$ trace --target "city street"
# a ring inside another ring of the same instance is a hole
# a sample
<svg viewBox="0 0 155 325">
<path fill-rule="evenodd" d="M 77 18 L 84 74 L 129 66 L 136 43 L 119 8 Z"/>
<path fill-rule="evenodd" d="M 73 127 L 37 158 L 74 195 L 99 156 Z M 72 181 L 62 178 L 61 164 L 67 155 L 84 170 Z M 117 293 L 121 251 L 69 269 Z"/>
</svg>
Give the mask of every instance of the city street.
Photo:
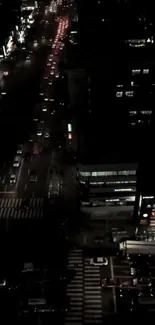
<svg viewBox="0 0 155 325">
<path fill-rule="evenodd" d="M 3 91 L 7 95 L 3 95 L 1 108 L 3 119 L 3 129 L 6 122 L 8 127 L 8 116 L 10 116 L 10 125 L 9 132 L 12 131 L 15 138 L 15 142 L 13 155 L 8 154 L 8 163 L 3 166 L 1 173 L 1 181 L 0 194 L 2 199 L 0 216 L 4 218 L 4 208 L 6 218 L 29 218 L 30 216 L 23 211 L 19 214 L 9 210 L 21 205 L 22 199 L 27 198 L 34 200 L 38 198 L 42 199 L 48 196 L 49 190 L 49 186 L 53 180 L 53 184 L 58 185 L 57 192 L 59 196 L 67 192 L 66 176 L 62 172 L 62 164 L 63 144 L 59 139 L 59 128 L 57 116 L 60 118 L 59 112 L 55 111 L 56 107 L 55 102 L 56 100 L 52 85 L 59 76 L 58 66 L 59 60 L 59 55 L 63 48 L 59 39 L 59 32 L 61 38 L 65 35 L 67 18 L 60 18 L 52 13 L 46 14 L 47 27 L 40 28 L 40 23 L 36 29 L 36 39 L 38 39 L 37 51 L 33 54 L 30 62 L 26 62 L 13 73 L 5 83 Z M 14 161 L 17 156 L 20 161 L 19 165 L 15 168 Z M 63 189 L 63 177 L 65 177 L 65 192 Z M 18 147 L 17 142 L 22 148 L 18 154 Z M 30 213 L 32 218 L 38 215 Z M 42 211 L 38 216 L 42 217 Z M 17 131 L 17 136 L 13 129 Z M 13 111 L 11 114 L 11 105 Z M 54 194 L 54 185 L 52 190 Z M 41 80 L 42 74 L 44 79 Z M 46 45 L 50 42 L 51 45 Z M 31 173 L 35 174 L 32 177 Z"/>
</svg>

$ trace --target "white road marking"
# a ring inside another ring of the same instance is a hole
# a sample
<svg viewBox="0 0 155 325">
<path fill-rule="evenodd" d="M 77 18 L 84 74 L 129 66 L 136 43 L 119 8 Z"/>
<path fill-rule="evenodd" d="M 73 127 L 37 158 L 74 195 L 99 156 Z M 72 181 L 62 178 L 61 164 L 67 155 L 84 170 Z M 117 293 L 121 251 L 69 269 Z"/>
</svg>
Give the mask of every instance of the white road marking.
<svg viewBox="0 0 155 325">
<path fill-rule="evenodd" d="M 113 294 L 114 308 L 114 312 L 117 313 L 116 297 L 116 294 L 115 285 L 112 289 Z M 111 275 L 111 279 L 114 280 L 114 270 L 112 257 L 110 257 L 110 263 Z"/>
<path fill-rule="evenodd" d="M 12 191 L 0 191 L 0 194 L 14 194 L 16 192 Z"/>
<path fill-rule="evenodd" d="M 21 174 L 24 161 L 24 159 L 22 159 L 21 162 L 20 166 L 17 177 L 17 181 L 15 187 L 15 189 L 17 189 L 19 182 Z"/>
<path fill-rule="evenodd" d="M 2 181 L 2 184 L 4 184 L 6 179 L 6 174 L 5 174 Z"/>
</svg>

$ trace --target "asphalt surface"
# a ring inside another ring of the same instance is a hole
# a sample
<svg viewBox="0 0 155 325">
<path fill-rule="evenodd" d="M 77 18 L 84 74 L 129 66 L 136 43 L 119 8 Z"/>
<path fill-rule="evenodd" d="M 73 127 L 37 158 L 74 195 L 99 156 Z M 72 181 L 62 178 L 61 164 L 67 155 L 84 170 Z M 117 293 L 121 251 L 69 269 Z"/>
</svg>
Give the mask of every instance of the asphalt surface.
<svg viewBox="0 0 155 325">
<path fill-rule="evenodd" d="M 59 126 L 60 116 L 59 112 L 55 112 L 56 108 L 54 94 L 54 87 L 55 79 L 60 78 L 58 69 L 59 57 L 63 48 L 59 42 L 59 37 L 57 38 L 53 47 L 53 43 L 58 31 L 63 34 L 59 36 L 64 36 L 67 29 L 67 25 L 59 26 L 67 23 L 66 13 L 62 12 L 60 17 L 52 13 L 41 15 L 41 19 L 49 23 L 43 25 L 38 21 L 35 27 L 35 33 L 38 44 L 34 53 L 32 54 L 30 62 L 21 62 L 21 66 L 5 81 L 3 92 L 8 93 L 2 98 L 1 107 L 2 120 L 1 125 L 1 136 L 7 133 L 7 138 L 3 146 L 2 151 L 5 157 L 8 151 L 8 163 L 4 164 L 1 173 L 1 181 L 0 196 L 3 200 L 1 207 L 6 207 L 10 208 L 14 203 L 10 200 L 27 197 L 31 198 L 48 196 L 49 186 L 51 178 L 56 179 L 58 189 L 61 196 L 63 190 L 62 187 L 63 181 L 60 175 L 60 170 L 62 165 L 61 160 L 63 152 L 63 144 L 58 132 L 62 133 Z M 17 144 L 23 144 L 22 154 L 19 155 L 21 160 L 19 167 L 13 167 L 13 161 L 16 154 Z M 36 173 L 36 180 L 31 183 L 29 174 L 34 169 Z M 48 103 L 38 94 L 42 92 L 47 95 L 49 99 Z M 14 174 L 16 179 L 15 184 L 10 184 L 10 175 Z M 32 153 L 30 159 L 25 159 L 24 155 L 28 152 Z M 43 134 L 37 135 L 37 128 L 41 128 Z M 37 144 L 37 150 L 37 154 L 34 154 L 34 147 L 36 142 Z M 45 134 L 48 129 L 50 135 L 45 139 Z M 43 101 L 46 105 L 46 111 L 43 111 Z M 12 149 L 12 156 L 10 160 L 10 152 L 9 145 Z M 7 203 L 3 203 L 6 198 Z M 37 116 L 37 120 L 33 121 Z"/>
</svg>

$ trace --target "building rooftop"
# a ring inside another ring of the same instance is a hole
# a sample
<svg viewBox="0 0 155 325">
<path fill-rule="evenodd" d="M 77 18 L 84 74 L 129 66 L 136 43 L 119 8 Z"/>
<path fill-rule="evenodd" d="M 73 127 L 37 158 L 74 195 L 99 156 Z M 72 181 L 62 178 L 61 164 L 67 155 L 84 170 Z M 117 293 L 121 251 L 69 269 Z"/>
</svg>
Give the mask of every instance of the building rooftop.
<svg viewBox="0 0 155 325">
<path fill-rule="evenodd" d="M 114 134 L 107 129 L 104 134 L 98 133 L 92 128 L 92 133 L 79 134 L 78 147 L 78 152 L 77 159 L 79 163 L 84 164 L 106 164 L 129 163 L 134 163 L 139 162 L 140 156 L 138 148 L 136 144 L 137 142 L 131 137 L 126 139 L 123 135 Z M 103 126 L 104 129 L 104 123 Z"/>
</svg>

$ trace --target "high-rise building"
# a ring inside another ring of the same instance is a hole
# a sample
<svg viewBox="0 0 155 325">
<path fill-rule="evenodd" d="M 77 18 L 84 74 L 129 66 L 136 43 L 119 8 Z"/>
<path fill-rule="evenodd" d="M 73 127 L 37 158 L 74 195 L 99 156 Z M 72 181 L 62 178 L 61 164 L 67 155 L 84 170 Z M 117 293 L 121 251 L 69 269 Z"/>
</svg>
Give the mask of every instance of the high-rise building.
<svg viewBox="0 0 155 325">
<path fill-rule="evenodd" d="M 94 205 L 103 215 L 103 201 L 110 200 L 110 195 L 115 201 L 108 201 L 107 207 L 112 206 L 116 203 L 119 207 L 125 205 L 129 196 L 133 198 L 132 207 L 134 205 L 137 182 L 136 175 L 126 174 L 122 180 L 123 172 L 137 171 L 139 163 L 143 161 L 146 155 L 151 149 L 153 143 L 154 123 L 155 109 L 154 111 L 155 88 L 155 26 L 151 10 L 151 4 L 130 1 L 118 0 L 113 2 L 96 0 L 88 1 L 77 0 L 78 25 L 77 30 L 77 42 L 73 42 L 69 39 L 68 53 L 69 61 L 73 63 L 67 66 L 68 72 L 70 103 L 76 113 L 78 146 L 77 159 L 79 164 L 77 168 L 80 186 L 81 196 L 87 198 L 86 203 L 90 208 Z M 88 179 L 82 179 L 82 173 L 87 173 Z M 104 173 L 113 173 L 107 175 L 111 177 L 108 181 Z M 93 192 L 100 193 L 100 197 L 95 194 L 89 194 Z M 94 195 L 98 199 L 87 199 Z M 133 170 L 130 164 L 135 164 Z"/>
</svg>

